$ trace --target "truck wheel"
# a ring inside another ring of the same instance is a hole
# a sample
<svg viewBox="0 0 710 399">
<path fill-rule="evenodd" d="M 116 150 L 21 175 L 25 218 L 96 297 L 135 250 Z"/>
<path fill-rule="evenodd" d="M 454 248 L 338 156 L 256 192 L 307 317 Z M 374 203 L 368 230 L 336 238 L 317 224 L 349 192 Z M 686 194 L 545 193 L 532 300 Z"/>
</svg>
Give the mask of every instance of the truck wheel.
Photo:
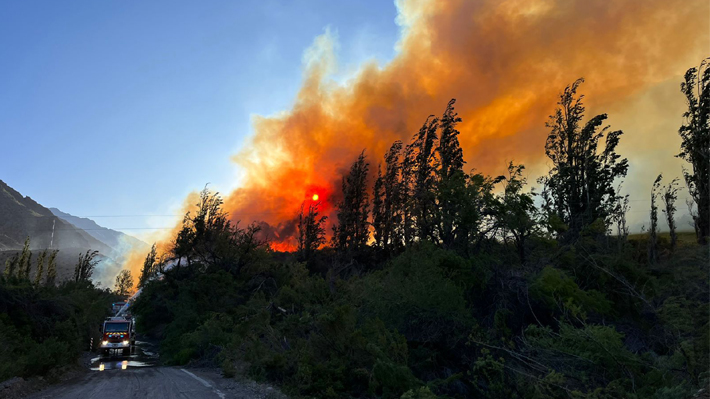
<svg viewBox="0 0 710 399">
<path fill-rule="evenodd" d="M 101 355 L 104 356 L 108 356 L 109 354 L 109 350 L 107 349 L 102 349 L 101 351 Z"/>
</svg>

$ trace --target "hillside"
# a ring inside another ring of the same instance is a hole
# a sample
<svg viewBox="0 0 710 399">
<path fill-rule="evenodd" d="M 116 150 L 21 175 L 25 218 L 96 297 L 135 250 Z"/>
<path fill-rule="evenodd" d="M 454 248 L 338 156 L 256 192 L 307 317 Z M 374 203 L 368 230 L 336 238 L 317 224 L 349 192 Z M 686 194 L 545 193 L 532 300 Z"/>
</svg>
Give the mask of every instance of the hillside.
<svg viewBox="0 0 710 399">
<path fill-rule="evenodd" d="M 54 215 L 79 228 L 96 239 L 102 242 L 116 251 L 122 252 L 129 249 L 134 248 L 148 247 L 148 245 L 142 241 L 124 233 L 101 226 L 91 219 L 87 218 L 78 217 L 62 211 L 56 208 L 48 208 Z"/>
<path fill-rule="evenodd" d="M 106 254 L 112 250 L 109 246 L 93 237 L 83 230 L 56 216 L 48 209 L 27 196 L 23 196 L 0 179 L 0 251 L 21 249 L 26 237 L 31 237 L 31 249 L 40 249 L 51 248 L 63 250 L 72 249 L 90 249 L 97 250 L 101 253 Z"/>
<path fill-rule="evenodd" d="M 123 263 L 123 257 L 129 251 L 136 248 L 144 248 L 148 245 L 125 234 L 105 228 L 88 219 L 79 218 L 55 209 L 54 212 L 35 201 L 28 196 L 24 196 L 0 180 L 0 269 L 4 269 L 5 261 L 21 250 L 26 237 L 30 236 L 30 248 L 36 255 L 39 251 L 50 248 L 59 250 L 57 261 L 59 280 L 70 278 L 79 255 L 89 250 L 98 250 L 100 262 L 95 271 L 93 278 L 105 286 L 110 286 Z"/>
</svg>

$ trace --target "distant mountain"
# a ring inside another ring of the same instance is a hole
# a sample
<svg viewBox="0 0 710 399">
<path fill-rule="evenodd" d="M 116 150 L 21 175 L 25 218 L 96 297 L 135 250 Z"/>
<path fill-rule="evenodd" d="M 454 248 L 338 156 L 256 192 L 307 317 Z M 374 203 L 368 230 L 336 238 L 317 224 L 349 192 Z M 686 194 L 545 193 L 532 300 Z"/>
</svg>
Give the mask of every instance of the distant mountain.
<svg viewBox="0 0 710 399">
<path fill-rule="evenodd" d="M 107 245 L 116 251 L 123 252 L 135 248 L 148 247 L 148 244 L 136 238 L 118 231 L 113 230 L 99 225 L 91 219 L 79 217 L 63 212 L 56 208 L 48 208 L 56 216 L 83 230 L 88 234 Z"/>
<path fill-rule="evenodd" d="M 98 240 L 83 230 L 56 216 L 52 212 L 29 197 L 23 196 L 18 192 L 7 185 L 4 181 L 0 180 L 0 250 L 14 250 L 21 249 L 26 237 L 30 237 L 32 249 L 44 249 L 48 248 L 57 249 L 88 249 L 97 250 L 104 254 L 110 253 L 113 248 Z"/>
<path fill-rule="evenodd" d="M 94 274 L 94 280 L 106 286 L 112 286 L 114 277 L 121 269 L 130 251 L 149 251 L 149 246 L 140 240 L 122 233 L 100 226 L 90 219 L 76 217 L 60 211 L 56 208 L 48 209 L 29 197 L 23 196 L 0 179 L 0 270 L 4 269 L 5 260 L 19 251 L 23 247 L 26 237 L 30 237 L 31 248 L 35 253 L 45 249 L 59 249 L 57 260 L 59 280 L 68 278 L 72 275 L 78 256 L 88 250 L 99 250 L 99 262 Z"/>
</svg>

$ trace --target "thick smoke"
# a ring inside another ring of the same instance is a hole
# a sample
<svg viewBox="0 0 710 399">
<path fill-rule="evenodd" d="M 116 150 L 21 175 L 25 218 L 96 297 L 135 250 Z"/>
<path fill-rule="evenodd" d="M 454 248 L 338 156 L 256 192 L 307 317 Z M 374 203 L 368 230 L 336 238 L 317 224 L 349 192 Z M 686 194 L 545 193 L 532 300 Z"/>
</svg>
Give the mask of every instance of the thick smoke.
<svg viewBox="0 0 710 399">
<path fill-rule="evenodd" d="M 441 113 L 450 98 L 457 98 L 457 109 L 464 122 L 460 125 L 461 139 L 468 166 L 489 173 L 501 172 L 507 159 L 534 165 L 542 160 L 547 115 L 553 112 L 558 92 L 581 75 L 588 81 L 582 88 L 590 108 L 605 113 L 605 104 L 618 104 L 670 79 L 678 82 L 684 70 L 698 62 L 708 47 L 708 3 L 704 0 L 676 2 L 661 0 L 594 1 L 454 0 L 446 1 L 402 1 L 397 3 L 402 34 L 395 58 L 385 66 L 367 62 L 348 82 L 339 85 L 329 78 L 335 63 L 333 38 L 327 30 L 306 53 L 303 85 L 291 110 L 274 116 L 254 118 L 254 135 L 247 147 L 233 159 L 247 173 L 242 187 L 227 197 L 227 207 L 237 219 L 258 219 L 268 223 L 270 237 L 282 242 L 294 231 L 293 220 L 302 202 L 316 192 L 330 204 L 332 192 L 337 192 L 340 174 L 364 148 L 375 166 L 394 139 L 408 140 L 428 115 Z M 681 97 L 677 96 L 668 119 L 680 122 Z M 629 137 L 650 135 L 648 128 L 637 132 L 632 125 L 623 127 Z M 662 133 L 672 141 L 677 138 L 674 130 Z M 672 161 L 676 143 L 665 156 Z"/>
<path fill-rule="evenodd" d="M 701 60 L 710 46 L 708 18 L 710 6 L 706 0 L 669 1 L 665 0 L 434 0 L 401 1 L 396 2 L 401 33 L 394 58 L 384 66 L 369 61 L 344 83 L 338 83 L 331 78 L 336 66 L 334 37 L 328 32 L 316 38 L 312 47 L 305 52 L 303 83 L 291 109 L 273 116 L 253 118 L 254 135 L 234 160 L 244 173 L 243 185 L 225 197 L 226 209 L 242 224 L 258 220 L 280 250 L 294 247 L 295 218 L 303 201 L 318 193 L 326 214 L 331 214 L 343 172 L 364 148 L 375 170 L 388 146 L 397 139 L 408 142 L 429 114 L 441 114 L 450 98 L 457 98 L 457 111 L 462 118 L 460 141 L 469 167 L 487 173 L 502 173 L 507 160 L 527 164 L 531 180 L 547 170 L 544 159 L 545 121 L 554 109 L 558 93 L 577 78 L 584 77 L 587 83 L 582 86 L 589 112 L 609 112 L 613 128 L 626 131 L 622 141 L 645 142 L 644 151 L 655 151 L 651 159 L 637 153 L 624 153 L 632 162 L 629 188 L 643 191 L 650 187 L 653 175 L 672 167 L 671 175 L 680 175 L 679 165 L 673 158 L 678 148 L 677 132 L 684 102 L 677 90 L 683 72 Z M 629 115 L 654 109 L 653 120 L 673 121 L 669 126 L 648 126 L 643 115 Z M 670 97 L 658 97 L 659 91 Z"/>
</svg>

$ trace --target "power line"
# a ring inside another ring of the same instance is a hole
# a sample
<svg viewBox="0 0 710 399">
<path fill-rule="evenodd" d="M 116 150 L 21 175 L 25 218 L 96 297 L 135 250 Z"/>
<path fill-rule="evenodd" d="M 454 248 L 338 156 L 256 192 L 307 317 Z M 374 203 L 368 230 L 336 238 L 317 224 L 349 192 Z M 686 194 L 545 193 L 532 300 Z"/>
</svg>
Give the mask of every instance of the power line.
<svg viewBox="0 0 710 399">
<path fill-rule="evenodd" d="M 116 230 L 166 230 L 173 229 L 176 227 L 113 227 L 109 229 Z M 55 228 L 54 231 L 104 231 L 110 228 L 89 228 L 85 229 L 79 228 L 71 229 L 73 228 Z M 49 228 L 47 229 L 29 229 L 29 231 L 53 231 Z"/>
</svg>

